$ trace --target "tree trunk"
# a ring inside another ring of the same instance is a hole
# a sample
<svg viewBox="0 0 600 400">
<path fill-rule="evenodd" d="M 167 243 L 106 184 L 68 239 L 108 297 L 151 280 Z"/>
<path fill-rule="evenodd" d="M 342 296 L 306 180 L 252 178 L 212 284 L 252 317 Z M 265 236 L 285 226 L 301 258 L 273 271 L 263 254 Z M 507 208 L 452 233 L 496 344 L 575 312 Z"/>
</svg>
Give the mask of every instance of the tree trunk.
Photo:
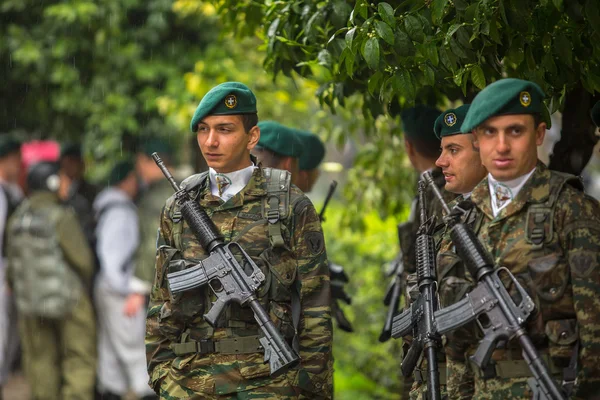
<svg viewBox="0 0 600 400">
<path fill-rule="evenodd" d="M 592 95 L 580 86 L 566 94 L 564 112 L 563 110 L 561 138 L 554 147 L 553 155 L 551 156 L 549 168 L 553 170 L 569 173 L 575 175 L 580 175 L 592 156 L 594 147 L 599 138 L 595 135 L 596 127 L 592 122 L 590 116 L 590 110 L 594 104 Z"/>
</svg>

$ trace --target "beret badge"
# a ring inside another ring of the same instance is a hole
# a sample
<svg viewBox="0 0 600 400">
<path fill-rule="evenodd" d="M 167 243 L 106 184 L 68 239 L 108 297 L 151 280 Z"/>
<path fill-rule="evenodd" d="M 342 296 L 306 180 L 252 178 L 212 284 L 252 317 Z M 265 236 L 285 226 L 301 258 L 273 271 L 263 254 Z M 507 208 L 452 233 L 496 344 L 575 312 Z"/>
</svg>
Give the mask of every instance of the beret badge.
<svg viewBox="0 0 600 400">
<path fill-rule="evenodd" d="M 446 125 L 450 127 L 456 124 L 457 120 L 457 118 L 455 114 L 453 113 L 449 113 L 444 116 L 444 121 Z"/>
<path fill-rule="evenodd" d="M 236 107 L 237 105 L 237 99 L 235 95 L 231 94 L 225 97 L 224 101 L 227 108 L 232 109 Z"/>
<path fill-rule="evenodd" d="M 531 104 L 531 97 L 530 93 L 526 91 L 522 91 L 519 96 L 520 96 L 519 99 L 522 106 L 527 107 Z"/>
</svg>

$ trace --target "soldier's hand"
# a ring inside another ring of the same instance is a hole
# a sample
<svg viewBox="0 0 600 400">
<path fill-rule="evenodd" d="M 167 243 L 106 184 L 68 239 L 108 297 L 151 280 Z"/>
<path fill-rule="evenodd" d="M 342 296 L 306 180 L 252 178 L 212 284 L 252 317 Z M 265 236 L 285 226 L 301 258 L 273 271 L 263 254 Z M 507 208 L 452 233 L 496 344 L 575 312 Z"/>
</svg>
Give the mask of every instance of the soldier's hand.
<svg viewBox="0 0 600 400">
<path fill-rule="evenodd" d="M 140 310 L 145 302 L 145 295 L 134 293 L 127 296 L 124 307 L 123 311 L 126 316 L 131 317 L 135 316 Z"/>
</svg>

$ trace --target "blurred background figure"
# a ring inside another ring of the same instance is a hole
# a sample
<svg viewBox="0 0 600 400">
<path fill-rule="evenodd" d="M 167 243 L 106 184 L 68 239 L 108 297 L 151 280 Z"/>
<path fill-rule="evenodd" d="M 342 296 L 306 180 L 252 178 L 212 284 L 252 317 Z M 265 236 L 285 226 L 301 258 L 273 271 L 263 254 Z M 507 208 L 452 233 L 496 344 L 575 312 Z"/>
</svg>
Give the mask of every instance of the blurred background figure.
<svg viewBox="0 0 600 400">
<path fill-rule="evenodd" d="M 23 349 L 23 363 L 33 400 L 55 399 L 84 400 L 93 398 L 96 366 L 96 338 L 94 314 L 88 293 L 91 285 L 94 268 L 93 256 L 74 212 L 62 204 L 57 194 L 61 184 L 58 164 L 49 162 L 42 162 L 32 166 L 27 176 L 28 197 L 17 208 L 9 220 L 6 245 L 9 284 L 13 290 L 19 316 L 20 335 Z"/>
<path fill-rule="evenodd" d="M 157 152 L 167 167 L 171 170 L 173 161 L 173 151 L 171 145 L 165 140 L 158 138 L 153 138 L 145 141 L 140 147 L 136 156 L 136 171 L 141 181 L 142 189 L 138 197 L 138 211 L 140 227 L 140 243 L 136 258 L 135 276 L 151 285 L 154 279 L 155 271 L 155 265 L 157 230 L 162 209 L 166 199 L 173 195 L 173 189 L 159 168 L 151 157 L 152 153 Z"/>
<path fill-rule="evenodd" d="M 150 290 L 150 284 L 133 276 L 135 268 L 134 258 L 139 244 L 139 231 L 137 210 L 133 201 L 139 191 L 134 161 L 127 160 L 116 163 L 109 176 L 109 186 L 98 194 L 93 206 L 97 221 L 96 235 L 97 241 L 97 253 L 100 265 L 100 270 L 95 283 L 95 301 L 98 319 L 98 391 L 102 400 L 120 400 L 130 389 L 140 399 L 156 399 L 156 396 L 148 384 L 144 339 L 145 333 L 146 297 Z"/>
<path fill-rule="evenodd" d="M 300 137 L 306 151 L 303 152 L 299 162 L 299 176 L 297 186 L 305 193 L 311 192 L 320 174 L 319 166 L 325 157 L 325 146 L 319 137 L 313 133 L 296 129 L 295 132 Z"/>
<path fill-rule="evenodd" d="M 82 154 L 81 145 L 74 143 L 67 143 L 62 145 L 59 161 L 61 180 L 61 186 L 59 190 L 59 196 L 64 203 L 72 207 L 76 214 L 87 241 L 93 252 L 97 271 L 98 265 L 97 256 L 95 252 L 96 247 L 95 228 L 96 223 L 92 209 L 95 197 L 98 193 L 98 188 L 86 180 L 84 176 L 86 168 Z"/>
<path fill-rule="evenodd" d="M 4 248 L 6 225 L 8 219 L 12 214 L 22 199 L 23 193 L 18 183 L 21 172 L 21 143 L 8 135 L 1 135 L 0 140 L 0 400 L 2 396 L 1 388 L 7 380 L 11 369 L 18 355 L 19 338 L 14 300 L 6 284 L 5 277 L 5 263 L 4 259 L 5 253 Z"/>
</svg>

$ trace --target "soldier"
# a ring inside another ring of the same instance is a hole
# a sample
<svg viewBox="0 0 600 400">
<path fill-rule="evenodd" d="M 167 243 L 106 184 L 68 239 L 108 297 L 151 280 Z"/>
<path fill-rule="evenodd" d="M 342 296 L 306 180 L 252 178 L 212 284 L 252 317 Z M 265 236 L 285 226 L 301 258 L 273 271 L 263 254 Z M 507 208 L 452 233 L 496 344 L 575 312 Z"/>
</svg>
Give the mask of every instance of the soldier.
<svg viewBox="0 0 600 400">
<path fill-rule="evenodd" d="M 292 129 L 282 125 L 274 121 L 262 121 L 257 124 L 261 134 L 258 143 L 251 152 L 257 159 L 260 164 L 264 167 L 286 170 L 290 172 L 292 183 L 297 185 L 299 176 L 299 159 L 303 152 L 303 144 L 295 134 Z"/>
<path fill-rule="evenodd" d="M 438 117 L 435 124 L 435 133 L 441 140 L 442 153 L 436 162 L 437 166 L 441 168 L 446 181 L 445 190 L 460 195 L 448 205 L 452 208 L 459 202 L 470 197 L 471 191 L 486 175 L 487 171 L 481 163 L 479 150 L 474 144 L 475 137 L 472 133 L 461 134 L 460 128 L 469 108 L 469 104 L 447 110 Z M 464 277 L 457 277 L 453 269 L 454 261 L 457 257 L 451 244 L 448 232 L 443 232 L 437 258 L 437 277 L 440 302 L 441 308 L 457 302 L 456 296 L 461 297 L 467 289 L 471 287 L 471 282 L 464 281 Z M 455 392 L 448 392 L 448 399 L 468 398 L 472 387 L 472 378 L 467 371 L 447 370 L 455 365 L 451 363 L 439 368 L 446 370 L 447 380 L 458 379 L 459 383 L 449 385 Z M 464 355 L 458 348 L 465 331 L 458 331 L 448 335 L 445 351 L 453 351 L 456 358 Z M 459 393 L 455 393 L 457 387 L 459 387 Z M 475 214 L 468 214 L 472 219 Z"/>
<path fill-rule="evenodd" d="M 209 172 L 193 176 L 183 181 L 182 186 L 207 212 L 227 241 L 237 241 L 264 272 L 267 278 L 257 292 L 257 296 L 284 337 L 298 349 L 301 361 L 298 366 L 276 377 L 271 377 L 269 365 L 262 362 L 265 356 L 259 345 L 260 330 L 250 309 L 236 304 L 229 305 L 213 328 L 202 317 L 216 297 L 206 287 L 170 296 L 165 277 L 172 259 L 202 260 L 207 254 L 183 220 L 174 196 L 168 199 L 160 218 L 156 275 L 148 313 L 146 344 L 151 386 L 162 397 L 176 399 L 198 398 L 207 399 L 331 399 L 332 379 L 330 293 L 325 246 L 318 216 L 310 200 L 291 184 L 288 172 L 256 166 L 254 157 L 249 154 L 260 138 L 255 96 L 247 86 L 236 82 L 228 82 L 211 89 L 201 101 L 192 119 L 190 129 L 196 133 L 200 149 L 210 168 Z"/>
<path fill-rule="evenodd" d="M 25 372 L 30 386 L 33 399 L 71 399 L 90 400 L 94 395 L 96 356 L 96 340 L 94 314 L 88 293 L 90 289 L 94 267 L 93 256 L 74 212 L 60 203 L 57 193 L 60 183 L 57 163 L 41 162 L 31 167 L 27 179 L 30 197 L 22 202 L 11 217 L 7 231 L 7 249 L 9 280 L 14 293 L 18 311 Z"/>
<path fill-rule="evenodd" d="M 156 233 L 156 225 L 165 200 L 173 194 L 173 189 L 153 160 L 150 156 L 154 152 L 158 153 L 167 166 L 171 166 L 173 155 L 172 147 L 165 140 L 158 138 L 150 138 L 145 141 L 136 155 L 136 171 L 143 187 L 139 195 L 138 210 L 140 229 L 140 242 L 135 262 L 135 276 L 141 280 L 151 285 L 155 274 Z"/>
<path fill-rule="evenodd" d="M 306 187 L 312 188 L 314 181 L 318 176 L 319 164 L 323 158 L 324 154 L 321 150 L 325 147 L 317 136 L 308 132 L 292 129 L 272 121 L 258 122 L 261 134 L 258 144 L 252 151 L 263 167 L 276 168 L 287 170 L 292 174 L 291 180 L 293 184 L 304 183 Z M 335 319 L 338 327 L 347 332 L 353 332 L 352 326 L 338 303 L 339 299 L 350 305 L 351 299 L 343 289 L 348 280 L 342 266 L 329 262 L 329 267 L 332 298 L 331 307 L 332 315 Z M 305 175 L 300 175 L 298 160 L 305 168 Z M 318 142 L 315 153 L 313 146 Z"/>
<path fill-rule="evenodd" d="M 18 185 L 21 172 L 21 143 L 5 133 L 0 138 L 0 264 L 0 400 L 2 396 L 2 387 L 8 378 L 11 366 L 17 358 L 19 341 L 18 330 L 14 300 L 6 284 L 5 277 L 6 268 L 4 258 L 5 254 L 4 250 L 6 223 L 23 197 L 21 189 Z"/>
<path fill-rule="evenodd" d="M 549 170 L 537 158 L 537 148 L 543 141 L 547 124 L 542 120 L 544 92 L 535 83 L 517 79 L 502 79 L 490 85 L 476 96 L 461 128 L 462 132 L 474 132 L 482 161 L 489 174 L 475 188 L 470 196 L 480 220 L 474 225 L 480 239 L 497 266 L 506 267 L 518 278 L 534 300 L 536 307 L 525 326 L 534 344 L 557 381 L 561 383 L 567 398 L 588 399 L 597 396 L 600 383 L 600 359 L 598 330 L 600 326 L 600 313 L 590 311 L 598 308 L 597 295 L 600 291 L 600 204 L 582 193 L 580 181 L 573 176 Z M 465 361 L 477 349 L 478 335 L 463 335 L 465 354 L 456 356 L 451 348 L 447 347 L 448 364 L 457 364 L 449 369 L 459 371 L 472 370 L 474 377 L 473 398 L 531 398 L 533 393 L 527 382 L 531 374 L 517 342 L 513 339 L 493 352 L 491 365 L 484 371 Z M 465 267 L 455 259 L 454 275 L 458 281 L 473 281 Z M 459 378 L 448 380 L 448 392 L 460 393 Z"/>
<path fill-rule="evenodd" d="M 139 242 L 139 231 L 137 210 L 133 202 L 138 190 L 138 183 L 133 161 L 123 160 L 114 166 L 109 176 L 110 186 L 98 194 L 94 203 L 94 209 L 98 223 L 96 230 L 98 259 L 100 263 L 100 271 L 95 283 L 95 301 L 98 318 L 98 386 L 102 400 L 119 400 L 131 389 L 138 398 L 147 400 L 156 398 L 148 383 L 144 345 L 146 307 L 146 297 L 149 293 L 151 284 L 143 281 L 133 276 L 135 267 L 134 261 Z"/>
<path fill-rule="evenodd" d="M 311 192 L 320 174 L 319 167 L 325 156 L 325 146 L 319 137 L 311 132 L 295 129 L 295 133 L 299 136 L 303 144 L 303 147 L 307 149 L 307 151 L 303 152 L 300 158 L 299 167 L 299 177 L 296 184 L 305 194 Z"/>
</svg>

